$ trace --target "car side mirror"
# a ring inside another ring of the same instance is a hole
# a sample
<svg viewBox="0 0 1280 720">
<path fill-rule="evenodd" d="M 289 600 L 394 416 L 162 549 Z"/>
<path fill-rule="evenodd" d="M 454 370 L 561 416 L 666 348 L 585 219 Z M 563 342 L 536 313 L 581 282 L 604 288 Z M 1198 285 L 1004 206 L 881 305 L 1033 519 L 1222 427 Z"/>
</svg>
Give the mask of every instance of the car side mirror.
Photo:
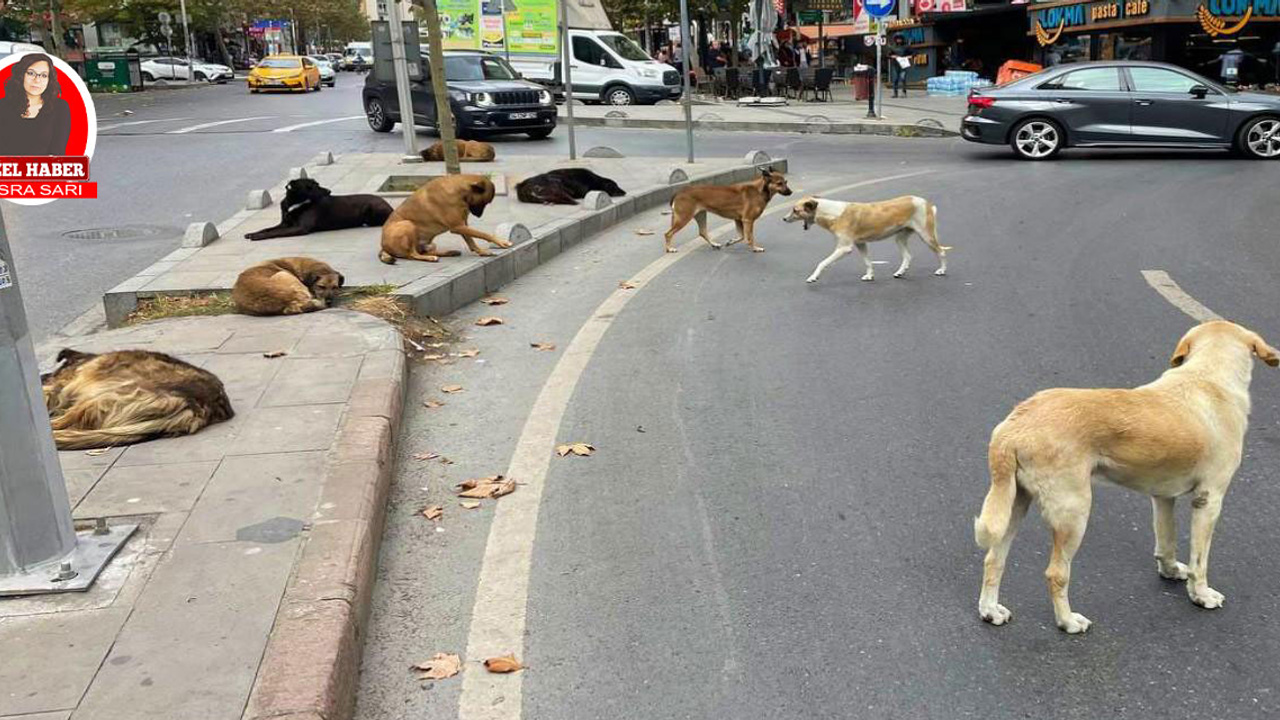
<svg viewBox="0 0 1280 720">
<path fill-rule="evenodd" d="M 1197 99 L 1204 99 L 1209 92 L 1209 88 L 1202 84 L 1197 84 L 1190 89 L 1189 93 Z"/>
</svg>

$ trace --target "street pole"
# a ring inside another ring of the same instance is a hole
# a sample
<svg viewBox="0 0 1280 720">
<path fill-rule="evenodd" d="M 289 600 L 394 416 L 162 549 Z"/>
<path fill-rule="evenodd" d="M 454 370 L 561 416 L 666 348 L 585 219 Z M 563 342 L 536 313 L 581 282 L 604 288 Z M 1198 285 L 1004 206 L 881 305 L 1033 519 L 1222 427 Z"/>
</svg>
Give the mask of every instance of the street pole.
<svg viewBox="0 0 1280 720">
<path fill-rule="evenodd" d="M 694 163 L 694 151 L 691 100 L 691 90 L 689 80 L 689 74 L 692 67 L 692 58 L 696 49 L 691 43 L 691 39 L 688 9 L 688 0 L 680 0 L 680 7 L 682 46 L 681 50 L 682 98 L 683 112 L 685 121 L 687 152 L 687 159 L 689 163 Z"/>
<path fill-rule="evenodd" d="M 882 94 L 882 76 L 881 59 L 884 35 L 884 26 L 883 21 L 877 19 L 876 48 L 876 75 L 874 87 L 875 95 L 875 105 L 878 118 L 883 119 Z"/>
<path fill-rule="evenodd" d="M 573 110 L 573 95 L 571 73 L 571 47 L 566 5 L 569 0 L 557 0 L 559 23 L 561 28 L 562 60 L 562 70 L 566 111 L 570 160 L 576 160 L 576 141 Z"/>
<path fill-rule="evenodd" d="M 819 69 L 824 68 L 824 36 L 823 32 L 824 28 L 824 21 L 826 10 L 820 11 L 818 22 L 818 34 L 819 36 L 818 51 Z"/>
<path fill-rule="evenodd" d="M 401 119 L 401 128 L 404 145 L 404 160 L 419 159 L 416 141 L 416 128 L 414 120 L 414 111 L 404 43 L 404 33 L 398 0 L 389 0 L 387 4 L 388 28 L 392 50 L 392 59 L 395 83 Z"/>
<path fill-rule="evenodd" d="M 424 0 L 419 4 L 423 9 L 428 32 L 428 61 L 432 86 L 436 109 L 436 119 L 440 137 L 443 145 L 446 173 L 452 175 L 461 173 L 457 151 L 454 121 L 445 72 L 440 26 L 435 0 Z M 403 71 L 406 79 L 400 87 L 406 88 L 403 92 L 407 95 L 407 65 Z M 403 41 L 401 41 L 401 58 L 399 67 L 405 65 L 403 54 Z M 398 0 L 390 0 L 389 7 L 397 5 Z M 414 145 L 410 154 L 417 155 L 416 145 Z M 399 17 L 398 8 L 394 17 Z M 397 83 L 402 83 L 398 76 Z"/>
<path fill-rule="evenodd" d="M 184 32 L 185 57 L 187 65 L 188 82 L 192 82 L 194 78 L 191 60 L 191 53 L 190 49 L 191 39 L 188 22 L 185 0 L 180 0 L 180 11 L 182 15 L 182 21 Z"/>
<path fill-rule="evenodd" d="M 507 16 L 508 8 L 506 0 L 500 0 L 500 7 L 504 53 L 506 61 L 510 64 L 510 52 L 507 25 Z"/>
</svg>

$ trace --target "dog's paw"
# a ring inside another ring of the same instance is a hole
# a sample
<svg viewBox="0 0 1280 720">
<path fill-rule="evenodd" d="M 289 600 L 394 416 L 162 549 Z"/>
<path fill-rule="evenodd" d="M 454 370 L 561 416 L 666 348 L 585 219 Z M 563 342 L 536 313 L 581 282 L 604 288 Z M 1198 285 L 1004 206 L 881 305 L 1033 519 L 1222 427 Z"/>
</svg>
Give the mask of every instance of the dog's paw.
<svg viewBox="0 0 1280 720">
<path fill-rule="evenodd" d="M 946 270 L 941 268 L 938 269 L 933 273 L 937 276 L 945 276 L 946 274 Z"/>
<path fill-rule="evenodd" d="M 1211 588 L 1207 587 L 1199 590 L 1189 589 L 1189 595 L 1192 602 L 1197 605 L 1206 609 L 1214 609 L 1221 608 L 1225 601 L 1225 596 L 1221 593 Z"/>
<path fill-rule="evenodd" d="M 713 243 L 709 243 L 711 248 L 712 248 L 716 250 L 722 249 L 723 245 L 719 243 L 711 242 Z"/>
<path fill-rule="evenodd" d="M 865 282 L 869 282 L 874 281 L 874 276 L 872 275 L 865 275 L 860 278 L 860 280 Z"/>
<path fill-rule="evenodd" d="M 808 278 L 807 278 L 805 282 L 808 283 L 813 284 L 811 283 L 816 283 L 818 279 L 816 276 L 812 276 Z"/>
<path fill-rule="evenodd" d="M 1189 567 L 1183 563 L 1175 561 L 1171 565 L 1167 565 L 1157 560 L 1157 570 L 1159 575 L 1163 578 L 1170 580 L 1186 580 L 1188 576 Z"/>
<path fill-rule="evenodd" d="M 995 604 L 989 608 L 984 608 L 980 607 L 979 612 L 981 619 L 986 622 L 996 626 L 1000 626 L 1005 624 L 1011 620 L 1012 615 L 1011 611 L 1004 606 L 999 604 Z"/>
<path fill-rule="evenodd" d="M 764 248 L 760 246 L 756 246 L 752 248 L 752 251 L 756 253 L 761 253 L 765 252 L 765 248 Z"/>
<path fill-rule="evenodd" d="M 496 246 L 504 249 L 512 247 L 512 243 L 508 241 L 499 238 L 495 238 L 496 242 L 494 243 Z"/>
<path fill-rule="evenodd" d="M 475 255 L 483 257 L 490 257 L 494 255 L 492 252 L 481 248 L 474 251 Z"/>
<path fill-rule="evenodd" d="M 665 252 L 670 253 L 674 253 L 678 252 L 677 248 L 669 247 L 665 248 Z"/>
<path fill-rule="evenodd" d="M 1082 633 L 1088 630 L 1092 623 L 1088 618 L 1078 613 L 1070 613 L 1067 617 L 1057 622 L 1058 627 L 1065 632 L 1069 634 L 1077 634 Z"/>
<path fill-rule="evenodd" d="M 893 274 L 893 277 L 897 279 L 903 278 L 906 274 L 906 273 L 905 269 L 904 271 L 898 271 Z"/>
</svg>

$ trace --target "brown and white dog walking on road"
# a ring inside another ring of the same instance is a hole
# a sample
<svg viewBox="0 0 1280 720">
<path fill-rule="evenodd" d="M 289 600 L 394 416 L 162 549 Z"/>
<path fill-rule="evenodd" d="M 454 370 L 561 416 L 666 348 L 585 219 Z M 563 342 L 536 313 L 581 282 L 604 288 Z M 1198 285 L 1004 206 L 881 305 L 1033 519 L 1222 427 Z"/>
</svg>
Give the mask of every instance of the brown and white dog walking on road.
<svg viewBox="0 0 1280 720">
<path fill-rule="evenodd" d="M 987 549 L 978 614 L 993 626 L 1007 623 L 1012 613 L 998 601 L 1000 585 L 1012 539 L 1032 500 L 1051 529 L 1053 541 L 1046 577 L 1058 627 L 1071 634 L 1088 630 L 1091 620 L 1071 610 L 1068 595 L 1072 559 L 1083 538 L 1090 512 L 1092 480 L 1106 480 L 1153 497 L 1156 571 L 1167 580 L 1184 580 L 1192 603 L 1208 609 L 1221 607 L 1225 597 L 1207 584 L 1209 547 L 1225 494 L 1241 461 L 1250 405 L 1249 387 L 1254 356 L 1274 367 L 1280 365 L 1280 355 L 1258 333 L 1222 320 L 1203 323 L 1185 334 L 1175 349 L 1168 369 L 1157 380 L 1134 389 L 1054 389 L 1043 391 L 1018 405 L 993 431 L 988 451 L 991 485 L 975 524 L 976 543 Z M 1176 560 L 1175 497 L 1191 495 L 1190 558 L 1186 565 Z"/>
<path fill-rule="evenodd" d="M 903 277 L 909 268 L 912 257 L 907 246 L 912 233 L 918 234 L 939 259 L 940 265 L 934 275 L 946 275 L 946 252 L 952 248 L 940 244 L 937 235 L 937 206 L 922 198 L 915 196 L 903 196 L 882 202 L 856 203 L 809 197 L 798 202 L 783 220 L 789 222 L 803 221 L 805 230 L 815 223 L 836 236 L 836 249 L 817 266 L 805 282 L 814 283 L 829 265 L 856 249 L 863 260 L 866 270 L 861 280 L 874 281 L 874 270 L 865 244 L 893 237 L 901 252 L 901 264 L 894 274 L 895 279 Z"/>
<path fill-rule="evenodd" d="M 680 190 L 672 199 L 672 225 L 664 235 L 665 252 L 677 252 L 672 243 L 673 236 L 692 220 L 696 219 L 700 235 L 713 249 L 721 249 L 721 245 L 713 241 L 708 233 L 706 222 L 706 211 L 734 221 L 737 227 L 738 237 L 725 245 L 732 245 L 744 239 L 753 252 L 763 252 L 764 248 L 755 244 L 754 225 L 774 195 L 788 196 L 792 194 L 783 175 L 766 167 L 761 170 L 761 177 L 751 181 L 725 186 L 699 185 Z"/>
</svg>

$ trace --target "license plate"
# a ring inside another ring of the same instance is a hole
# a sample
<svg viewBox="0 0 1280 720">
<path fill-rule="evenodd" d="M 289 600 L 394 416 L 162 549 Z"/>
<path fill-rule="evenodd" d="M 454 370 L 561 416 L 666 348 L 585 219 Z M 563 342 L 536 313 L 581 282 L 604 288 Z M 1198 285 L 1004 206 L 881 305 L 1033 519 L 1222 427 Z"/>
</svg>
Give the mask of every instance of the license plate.
<svg viewBox="0 0 1280 720">
<path fill-rule="evenodd" d="M 267 81 L 267 85 L 279 86 L 284 84 L 284 82 L 279 80 L 271 80 Z"/>
<path fill-rule="evenodd" d="M 522 113 L 509 113 L 509 120 L 531 120 L 536 118 L 538 115 L 534 112 L 526 112 Z"/>
</svg>

